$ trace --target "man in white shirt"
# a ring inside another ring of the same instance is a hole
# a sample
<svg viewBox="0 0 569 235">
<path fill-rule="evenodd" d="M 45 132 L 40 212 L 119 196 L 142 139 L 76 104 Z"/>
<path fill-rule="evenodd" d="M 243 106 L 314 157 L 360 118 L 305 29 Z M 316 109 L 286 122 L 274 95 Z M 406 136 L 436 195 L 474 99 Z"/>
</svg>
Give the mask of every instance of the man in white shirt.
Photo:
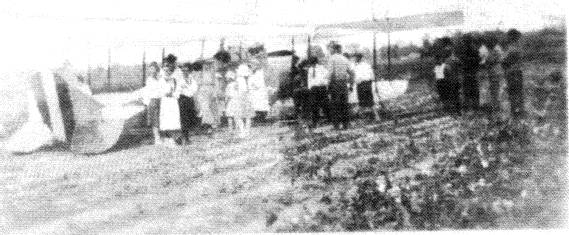
<svg viewBox="0 0 569 235">
<path fill-rule="evenodd" d="M 371 65 L 364 61 L 363 60 L 363 53 L 355 53 L 355 64 L 354 69 L 357 94 L 360 108 L 365 109 L 372 109 L 373 115 L 374 113 L 374 118 L 378 119 L 378 114 L 374 108 L 373 85 L 374 79 L 374 74 Z"/>
<path fill-rule="evenodd" d="M 324 65 L 323 60 L 319 59 L 315 57 L 309 58 L 309 66 L 307 72 L 307 82 L 310 93 L 309 100 L 311 112 L 312 128 L 316 128 L 320 119 L 322 112 L 327 119 L 329 114 L 329 109 L 328 105 L 329 101 L 328 96 L 328 88 L 327 90 L 329 72 L 327 67 Z"/>
<path fill-rule="evenodd" d="M 339 129 L 341 124 L 344 129 L 348 129 L 350 124 L 350 113 L 348 101 L 349 92 L 353 90 L 354 80 L 354 73 L 353 69 L 350 65 L 350 63 L 346 57 L 342 55 L 342 45 L 335 43 L 331 43 L 329 47 L 331 54 L 329 61 L 329 81 L 330 103 L 330 115 L 335 129 Z"/>
</svg>

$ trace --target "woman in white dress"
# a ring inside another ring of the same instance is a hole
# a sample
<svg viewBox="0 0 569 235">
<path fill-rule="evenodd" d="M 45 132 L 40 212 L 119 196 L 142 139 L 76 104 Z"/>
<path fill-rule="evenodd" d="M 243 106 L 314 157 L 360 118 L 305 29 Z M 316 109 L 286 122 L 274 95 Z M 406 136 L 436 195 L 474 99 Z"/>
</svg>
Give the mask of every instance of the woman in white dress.
<svg viewBox="0 0 569 235">
<path fill-rule="evenodd" d="M 198 90 L 195 96 L 199 112 L 199 116 L 201 119 L 201 124 L 207 127 L 208 129 L 217 127 L 219 120 L 217 108 L 216 97 L 216 78 L 214 77 L 214 73 L 206 68 L 207 64 L 203 61 L 196 61 L 193 65 L 193 71 L 192 73 L 198 85 Z"/>
<path fill-rule="evenodd" d="M 226 95 L 228 99 L 226 110 L 226 115 L 234 120 L 239 137 L 245 137 L 249 134 L 251 125 L 251 119 L 254 115 L 254 110 L 251 102 L 251 98 L 248 84 L 251 73 L 251 71 L 248 65 L 243 63 L 237 66 L 233 75 L 229 71 L 227 77 L 229 81 L 226 90 Z M 234 80 L 232 80 L 233 76 Z"/>
<path fill-rule="evenodd" d="M 166 62 L 161 73 L 161 77 L 167 85 L 166 86 L 166 91 L 161 99 L 160 106 L 160 130 L 170 137 L 166 143 L 174 145 L 174 139 L 179 136 L 181 131 L 180 108 L 178 100 L 180 96 L 180 85 L 178 84 L 183 78 L 181 73 L 176 64 L 176 57 L 170 54 L 165 61 Z"/>
<path fill-rule="evenodd" d="M 267 114 L 270 109 L 268 93 L 267 87 L 265 83 L 265 76 L 264 69 L 262 63 L 256 58 L 251 60 L 251 67 L 252 73 L 249 78 L 249 82 L 250 96 L 253 109 L 256 113 L 257 121 L 264 122 L 266 118 Z"/>
<path fill-rule="evenodd" d="M 224 77 L 226 85 L 224 90 L 225 94 L 224 93 L 225 99 L 225 116 L 227 117 L 228 125 L 229 129 L 237 129 L 235 121 L 235 116 L 237 115 L 239 106 L 237 103 L 238 101 L 238 85 L 236 81 L 236 73 L 235 71 L 236 67 L 232 65 L 228 65 L 225 72 Z"/>
<path fill-rule="evenodd" d="M 161 97 L 168 93 L 169 88 L 167 83 L 159 76 L 160 68 L 157 62 L 153 62 L 149 64 L 149 75 L 146 81 L 145 87 L 143 89 L 143 102 L 147 107 L 147 123 L 152 129 L 154 140 L 154 144 L 158 144 L 161 142 L 160 135 L 160 107 Z"/>
</svg>

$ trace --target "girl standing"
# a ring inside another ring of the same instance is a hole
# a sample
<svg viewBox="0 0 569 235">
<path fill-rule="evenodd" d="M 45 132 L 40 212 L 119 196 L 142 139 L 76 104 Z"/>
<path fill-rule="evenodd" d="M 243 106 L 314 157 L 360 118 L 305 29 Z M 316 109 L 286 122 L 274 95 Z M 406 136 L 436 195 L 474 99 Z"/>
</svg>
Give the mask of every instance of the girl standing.
<svg viewBox="0 0 569 235">
<path fill-rule="evenodd" d="M 251 102 L 257 118 L 257 122 L 265 122 L 267 114 L 270 109 L 269 102 L 268 91 L 267 87 L 265 83 L 265 75 L 263 67 L 261 62 L 255 59 L 252 62 L 252 73 L 250 77 L 249 83 L 249 87 L 251 91 L 250 98 L 251 96 Z"/>
<path fill-rule="evenodd" d="M 198 88 L 197 82 L 194 78 L 195 74 L 191 74 L 192 70 L 192 63 L 185 63 L 182 67 L 182 78 L 179 78 L 176 89 L 179 94 L 178 97 L 181 126 L 182 135 L 181 138 L 181 144 L 184 145 L 189 142 L 189 136 L 191 131 L 195 129 L 200 123 L 198 116 L 198 112 L 196 103 L 195 98 Z"/>
<path fill-rule="evenodd" d="M 166 83 L 164 96 L 161 98 L 160 105 L 160 130 L 166 133 L 170 138 L 168 141 L 169 144 L 174 145 L 174 135 L 179 135 L 181 129 L 180 108 L 178 97 L 180 97 L 180 92 L 178 88 L 180 82 L 182 78 L 181 72 L 177 68 L 176 62 L 177 58 L 173 55 L 170 54 L 165 60 L 165 64 L 161 74 L 161 78 Z"/>
<path fill-rule="evenodd" d="M 228 125 L 229 129 L 237 129 L 235 121 L 235 117 L 238 112 L 238 85 L 236 81 L 235 66 L 229 65 L 225 74 L 225 80 L 226 84 L 225 91 L 225 116 L 227 117 Z"/>
<path fill-rule="evenodd" d="M 228 100 L 226 112 L 228 117 L 232 118 L 234 121 L 238 132 L 238 136 L 242 138 L 247 136 L 249 134 L 251 125 L 251 119 L 254 115 L 254 111 L 251 102 L 249 87 L 249 78 L 251 74 L 251 70 L 247 64 L 242 64 L 236 67 L 234 74 L 234 81 L 230 81 L 227 87 L 227 94 Z M 232 80 L 233 76 L 229 75 L 228 79 Z"/>
<path fill-rule="evenodd" d="M 143 102 L 147 107 L 147 125 L 151 127 L 154 139 L 154 144 L 158 144 L 161 142 L 159 129 L 160 117 L 160 107 L 161 97 L 165 95 L 168 91 L 168 84 L 164 80 L 159 77 L 160 68 L 157 62 L 152 62 L 149 66 L 149 76 L 146 82 L 143 92 Z"/>
</svg>

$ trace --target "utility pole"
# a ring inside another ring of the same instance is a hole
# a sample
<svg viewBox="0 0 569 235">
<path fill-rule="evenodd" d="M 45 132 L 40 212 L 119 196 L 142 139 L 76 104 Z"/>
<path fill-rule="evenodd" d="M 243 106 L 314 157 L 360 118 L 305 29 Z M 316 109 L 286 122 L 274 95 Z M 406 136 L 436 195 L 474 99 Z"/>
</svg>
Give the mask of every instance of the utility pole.
<svg viewBox="0 0 569 235">
<path fill-rule="evenodd" d="M 295 40 L 294 35 L 291 39 L 291 45 L 292 49 L 291 50 L 294 55 L 295 53 Z"/>
<path fill-rule="evenodd" d="M 391 80 L 391 50 L 390 37 L 391 29 L 390 24 L 389 17 L 386 17 L 387 27 L 387 35 L 388 39 L 387 52 L 388 61 L 387 68 L 387 76 L 388 80 Z"/>
<path fill-rule="evenodd" d="M 147 79 L 146 72 L 146 63 L 145 61 L 146 53 L 144 50 L 143 54 L 142 63 L 142 82 L 143 86 L 146 86 L 146 77 Z"/>
<path fill-rule="evenodd" d="M 295 40 L 294 35 L 291 39 L 291 48 L 292 56 L 295 56 L 296 52 L 295 51 Z M 292 69 L 295 65 L 294 62 L 295 61 L 291 59 L 291 67 Z"/>
<path fill-rule="evenodd" d="M 239 45 L 238 51 L 239 51 L 238 55 L 240 60 L 244 59 L 243 56 L 243 47 L 241 39 L 240 38 Z"/>
<path fill-rule="evenodd" d="M 112 49 L 108 48 L 108 60 L 107 77 L 107 89 L 109 89 L 110 91 L 111 85 L 111 50 Z"/>
<path fill-rule="evenodd" d="M 163 46 L 162 50 L 162 54 L 161 65 L 164 66 L 165 53 L 165 49 Z"/>
<path fill-rule="evenodd" d="M 91 76 L 90 69 L 91 71 L 90 62 L 90 44 L 88 41 L 87 48 L 87 77 L 87 81 L 86 81 L 89 88 L 91 88 Z"/>
<path fill-rule="evenodd" d="M 219 51 L 223 51 L 224 49 L 225 38 L 221 38 L 220 41 Z"/>
<path fill-rule="evenodd" d="M 200 59 L 203 59 L 204 57 L 205 40 L 205 38 L 202 38 L 201 43 L 201 50 Z"/>
<path fill-rule="evenodd" d="M 308 36 L 307 37 L 307 56 L 309 59 L 312 55 L 311 46 L 311 39 L 310 35 Z"/>
<path fill-rule="evenodd" d="M 372 57 L 373 55 L 372 62 L 372 67 L 375 81 L 379 80 L 378 79 L 377 72 L 377 54 L 376 37 L 376 33 L 374 30 L 373 37 L 373 52 Z"/>
</svg>

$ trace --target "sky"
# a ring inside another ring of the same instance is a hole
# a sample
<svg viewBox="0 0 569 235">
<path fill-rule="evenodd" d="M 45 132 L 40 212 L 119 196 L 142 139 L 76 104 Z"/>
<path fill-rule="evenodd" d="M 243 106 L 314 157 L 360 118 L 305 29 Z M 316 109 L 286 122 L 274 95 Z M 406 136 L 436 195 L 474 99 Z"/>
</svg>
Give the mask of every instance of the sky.
<svg viewBox="0 0 569 235">
<path fill-rule="evenodd" d="M 0 63 L 13 70 L 38 69 L 57 66 L 67 59 L 77 68 L 106 66 L 110 50 L 112 63 L 135 64 L 141 62 L 144 52 L 148 61 L 159 60 L 162 48 L 187 60 L 198 57 L 202 52 L 201 46 L 204 39 L 204 55 L 209 56 L 217 50 L 221 37 L 226 38 L 226 44 L 237 44 L 241 42 L 246 46 L 256 41 L 263 42 L 269 50 L 289 49 L 294 34 L 296 49 L 302 51 L 306 37 L 317 24 L 333 23 L 387 17 L 392 17 L 444 11 L 462 10 L 465 15 L 464 24 L 458 26 L 393 33 L 392 40 L 397 43 L 418 43 L 426 33 L 433 37 L 459 31 L 518 28 L 524 30 L 538 29 L 553 24 L 567 9 L 563 0 L 538 1 L 532 0 L 409 0 L 257 0 L 126 0 L 120 1 L 102 0 L 94 1 L 62 0 L 41 1 L 23 0 L 3 0 L 3 6 L 0 10 L 0 26 L 4 30 L 0 45 Z M 371 48 L 372 32 L 352 32 L 338 39 L 346 43 L 355 42 Z M 378 34 L 379 47 L 387 42 L 385 35 Z"/>
</svg>

